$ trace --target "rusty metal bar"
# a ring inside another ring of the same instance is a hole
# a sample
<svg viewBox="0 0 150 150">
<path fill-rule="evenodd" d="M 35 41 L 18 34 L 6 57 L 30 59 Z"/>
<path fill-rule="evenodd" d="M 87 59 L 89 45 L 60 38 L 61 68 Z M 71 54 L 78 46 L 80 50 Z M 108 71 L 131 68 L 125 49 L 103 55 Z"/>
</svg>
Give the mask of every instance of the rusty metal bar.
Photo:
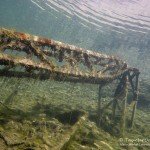
<svg viewBox="0 0 150 150">
<path fill-rule="evenodd" d="M 55 80 L 61 80 L 61 78 L 65 78 L 65 80 L 73 81 L 78 82 L 85 82 L 98 84 L 104 82 L 108 83 L 119 77 L 121 75 L 128 70 L 126 63 L 119 59 L 114 57 L 84 49 L 71 45 L 62 43 L 51 39 L 42 38 L 40 37 L 14 31 L 1 28 L 0 31 L 0 63 L 1 67 L 0 70 L 0 75 L 6 75 L 6 71 L 9 75 L 13 75 L 18 75 L 18 77 L 30 76 L 34 78 L 39 75 L 45 79 L 49 79 L 52 75 Z M 17 66 L 24 68 L 24 72 L 14 71 Z M 19 56 L 13 55 L 16 51 L 20 54 Z M 35 73 L 39 71 L 41 72 L 39 74 Z"/>
</svg>

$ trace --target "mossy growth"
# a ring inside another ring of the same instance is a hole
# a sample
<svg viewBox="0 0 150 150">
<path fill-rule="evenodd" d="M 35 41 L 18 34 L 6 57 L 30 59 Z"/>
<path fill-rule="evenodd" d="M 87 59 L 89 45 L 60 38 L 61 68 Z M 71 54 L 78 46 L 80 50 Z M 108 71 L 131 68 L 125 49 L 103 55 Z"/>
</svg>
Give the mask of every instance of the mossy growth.
<svg viewBox="0 0 150 150">
<path fill-rule="evenodd" d="M 133 149 L 133 147 L 136 149 L 148 149 L 148 147 L 135 146 L 122 146 L 119 141 L 120 137 L 116 136 L 118 131 L 119 126 L 114 127 L 112 123 L 112 118 L 111 114 L 112 112 L 111 107 L 104 112 L 103 117 L 102 124 L 98 127 L 97 120 L 97 87 L 90 85 L 84 85 L 65 83 L 59 83 L 52 81 L 40 81 L 31 79 L 28 81 L 25 79 L 18 80 L 17 78 L 1 78 L 0 83 L 2 85 L 0 91 L 1 95 L 0 96 L 1 101 L 0 106 L 0 147 L 4 149 L 22 149 L 49 150 L 53 149 L 57 147 L 63 147 L 66 142 L 67 149 L 72 150 L 80 149 L 82 150 L 113 149 L 117 150 L 124 149 Z M 134 127 L 133 129 L 126 129 L 124 136 L 124 138 L 135 139 L 139 138 L 141 139 L 150 138 L 149 121 L 150 115 L 148 110 L 141 110 L 137 109 Z M 84 112 L 88 113 L 88 118 L 81 125 L 76 128 L 78 130 L 73 130 L 76 124 L 85 113 Z M 103 99 L 105 99 L 104 104 L 111 100 L 113 98 L 108 96 L 103 96 Z M 116 117 L 116 125 L 118 121 L 119 123 L 119 118 Z M 131 111 L 129 110 L 127 116 L 131 116 L 130 115 Z M 130 119 L 127 117 L 127 126 Z M 18 93 L 13 91 L 17 89 Z"/>
</svg>

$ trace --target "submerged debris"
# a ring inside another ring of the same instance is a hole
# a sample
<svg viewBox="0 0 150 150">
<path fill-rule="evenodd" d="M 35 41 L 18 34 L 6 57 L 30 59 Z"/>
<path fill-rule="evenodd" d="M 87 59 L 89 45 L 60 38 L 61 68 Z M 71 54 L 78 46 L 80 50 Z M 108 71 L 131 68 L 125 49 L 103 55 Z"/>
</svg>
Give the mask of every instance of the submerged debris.
<svg viewBox="0 0 150 150">
<path fill-rule="evenodd" d="M 0 57 L 0 65 L 4 66 L 0 73 L 2 75 L 9 76 L 24 77 L 28 77 L 46 79 L 52 78 L 56 80 L 63 80 L 75 82 L 87 82 L 91 83 L 110 82 L 115 79 L 122 74 L 128 69 L 126 63 L 119 59 L 112 56 L 107 56 L 107 55 L 76 47 L 76 46 L 65 44 L 51 39 L 47 39 L 36 36 L 34 36 L 24 33 L 17 32 L 10 30 L 5 29 L 1 28 L 0 31 L 0 51 L 1 49 Z M 14 70 L 19 66 L 22 71 L 18 71 Z M 17 57 L 13 55 L 14 54 L 9 52 L 13 52 L 18 55 Z"/>
</svg>

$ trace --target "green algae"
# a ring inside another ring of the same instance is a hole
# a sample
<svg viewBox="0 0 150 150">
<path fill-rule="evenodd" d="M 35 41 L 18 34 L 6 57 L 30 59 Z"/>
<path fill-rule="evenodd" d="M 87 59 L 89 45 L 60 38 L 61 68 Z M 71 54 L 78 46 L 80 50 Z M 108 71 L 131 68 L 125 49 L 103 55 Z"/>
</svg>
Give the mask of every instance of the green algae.
<svg viewBox="0 0 150 150">
<path fill-rule="evenodd" d="M 96 92 L 98 87 L 90 85 L 70 85 L 66 83 L 59 83 L 52 81 L 35 81 L 31 79 L 29 83 L 27 80 L 23 79 L 19 81 L 13 77 L 12 79 L 2 78 L 1 83 L 2 87 L 0 90 L 1 94 L 0 117 L 0 146 L 6 149 L 13 149 L 15 150 L 20 149 L 47 150 L 52 149 L 60 144 L 60 140 L 64 145 L 64 137 L 70 137 L 66 140 L 67 146 L 65 148 L 69 150 L 75 150 L 80 149 L 87 150 L 94 149 L 92 150 L 101 149 L 113 149 L 117 150 L 122 149 L 148 149 L 148 147 L 135 146 L 121 146 L 119 142 L 120 138 L 122 138 L 118 136 L 119 125 L 114 127 L 111 121 L 111 108 L 106 111 L 103 115 L 102 125 L 100 126 L 97 125 L 97 94 Z M 148 110 L 143 111 L 138 109 L 137 112 L 134 128 L 131 130 L 126 128 L 125 134 L 123 138 L 135 139 L 138 138 L 142 139 L 145 138 L 150 138 L 149 121 L 150 115 Z M 86 121 L 78 127 L 74 134 L 72 129 L 78 120 L 84 113 L 84 112 L 88 113 L 88 117 Z M 102 97 L 104 104 L 111 100 L 111 94 L 107 95 L 104 94 Z M 11 97 L 10 95 L 14 92 L 16 86 L 18 91 Z M 127 117 L 127 127 L 129 122 L 130 118 Z M 110 88 L 106 88 L 104 93 L 107 93 L 106 90 L 110 90 Z M 116 125 L 119 120 L 120 119 L 116 118 Z M 130 109 L 127 115 L 130 116 Z"/>
</svg>

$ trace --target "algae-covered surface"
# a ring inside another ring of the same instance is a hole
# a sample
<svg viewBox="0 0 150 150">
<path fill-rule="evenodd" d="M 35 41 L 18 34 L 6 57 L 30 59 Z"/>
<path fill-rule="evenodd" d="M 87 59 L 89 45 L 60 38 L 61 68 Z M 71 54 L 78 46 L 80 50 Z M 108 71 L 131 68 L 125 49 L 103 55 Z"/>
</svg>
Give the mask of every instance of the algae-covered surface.
<svg viewBox="0 0 150 150">
<path fill-rule="evenodd" d="M 94 150 L 98 149 L 103 150 L 136 149 L 142 150 L 149 149 L 150 139 L 150 114 L 148 109 L 143 109 L 141 108 L 137 110 L 135 122 L 133 129 L 128 128 L 126 129 L 123 137 L 118 134 L 119 127 L 114 127 L 111 122 L 111 106 L 106 112 L 103 117 L 103 124 L 99 126 L 97 124 L 97 118 L 96 114 L 97 110 L 97 93 L 98 87 L 95 85 L 82 84 L 60 83 L 53 81 L 42 81 L 30 79 L 22 79 L 1 77 L 0 101 L 0 149 L 3 150 L 24 150 L 49 150 L 53 149 L 76 150 Z M 112 99 L 111 94 L 112 87 L 108 87 L 103 90 L 103 95 L 102 99 L 104 104 Z M 128 126 L 128 122 L 131 116 L 130 107 L 128 107 L 127 123 L 126 126 Z"/>
</svg>

